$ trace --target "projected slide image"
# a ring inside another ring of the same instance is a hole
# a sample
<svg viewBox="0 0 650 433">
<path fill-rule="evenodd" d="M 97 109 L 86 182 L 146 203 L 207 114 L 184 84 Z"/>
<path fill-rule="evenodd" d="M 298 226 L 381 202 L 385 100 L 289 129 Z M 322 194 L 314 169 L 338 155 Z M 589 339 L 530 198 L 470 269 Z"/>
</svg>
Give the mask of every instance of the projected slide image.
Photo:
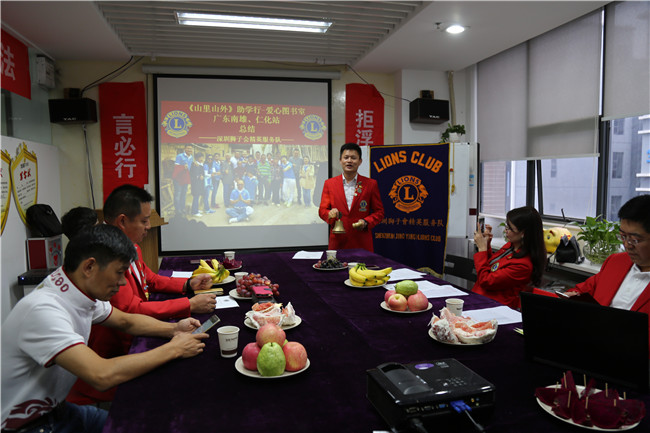
<svg viewBox="0 0 650 433">
<path fill-rule="evenodd" d="M 231 225 L 286 225 L 322 223 L 317 214 L 323 184 L 327 177 L 327 147 L 310 145 L 295 146 L 283 145 L 251 145 L 237 146 L 222 144 L 190 144 L 180 147 L 176 144 L 164 143 L 161 148 L 161 168 L 162 172 L 160 205 L 163 218 L 171 222 L 178 218 L 197 220 L 211 227 Z"/>
</svg>

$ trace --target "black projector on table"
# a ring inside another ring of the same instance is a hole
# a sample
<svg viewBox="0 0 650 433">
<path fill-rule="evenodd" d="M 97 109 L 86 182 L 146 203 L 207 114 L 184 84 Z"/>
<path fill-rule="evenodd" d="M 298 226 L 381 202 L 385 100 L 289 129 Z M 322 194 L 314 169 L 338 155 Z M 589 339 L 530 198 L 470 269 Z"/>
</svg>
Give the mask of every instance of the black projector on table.
<svg viewBox="0 0 650 433">
<path fill-rule="evenodd" d="M 452 402 L 464 402 L 471 410 L 472 416 L 479 419 L 491 414 L 495 400 L 495 387 L 487 381 L 455 359 L 445 359 L 408 364 L 386 363 L 367 371 L 367 397 L 385 421 L 396 431 L 410 431 L 412 419 L 419 419 L 425 427 L 437 427 L 435 431 L 439 429 L 441 423 L 448 423 L 455 420 L 459 423 L 469 421 L 459 417 L 458 413 L 452 406 Z"/>
</svg>

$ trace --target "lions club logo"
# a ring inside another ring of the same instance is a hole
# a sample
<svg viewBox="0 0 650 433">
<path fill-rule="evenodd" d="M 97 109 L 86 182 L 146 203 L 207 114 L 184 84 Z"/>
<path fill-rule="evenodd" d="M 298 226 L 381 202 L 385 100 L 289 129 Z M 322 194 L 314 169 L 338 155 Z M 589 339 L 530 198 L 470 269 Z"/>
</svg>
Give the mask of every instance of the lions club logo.
<svg viewBox="0 0 650 433">
<path fill-rule="evenodd" d="M 300 128 L 306 138 L 314 141 L 322 138 L 326 129 L 326 126 L 323 120 L 320 116 L 312 114 L 304 117 L 301 123 Z"/>
<path fill-rule="evenodd" d="M 398 210 L 408 213 L 416 211 L 421 207 L 423 202 L 427 198 L 428 193 L 421 180 L 415 176 L 407 175 L 399 178 L 395 181 L 390 191 L 389 196 Z"/>
<path fill-rule="evenodd" d="M 189 130 L 192 126 L 192 123 L 188 116 L 185 112 L 179 110 L 169 111 L 162 122 L 162 125 L 165 129 L 166 133 L 170 136 L 175 138 L 179 138 L 184 136 L 188 134 Z"/>
</svg>

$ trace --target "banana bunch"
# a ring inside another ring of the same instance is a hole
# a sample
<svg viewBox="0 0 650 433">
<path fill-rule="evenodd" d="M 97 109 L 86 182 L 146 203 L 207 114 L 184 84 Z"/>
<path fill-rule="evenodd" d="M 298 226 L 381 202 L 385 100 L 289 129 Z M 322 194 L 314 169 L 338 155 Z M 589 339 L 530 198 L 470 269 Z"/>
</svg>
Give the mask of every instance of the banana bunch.
<svg viewBox="0 0 650 433">
<path fill-rule="evenodd" d="M 193 272 L 192 277 L 201 274 L 207 273 L 211 275 L 213 284 L 219 283 L 221 282 L 230 275 L 230 272 L 219 262 L 215 259 L 211 260 L 212 267 L 205 260 L 201 259 L 200 262 L 200 266 Z"/>
<path fill-rule="evenodd" d="M 385 284 L 390 279 L 389 275 L 392 271 L 391 267 L 386 268 L 379 270 L 370 270 L 366 268 L 365 264 L 359 262 L 357 265 L 349 270 L 349 280 L 352 285 L 361 287 L 364 286 L 377 286 Z"/>
</svg>

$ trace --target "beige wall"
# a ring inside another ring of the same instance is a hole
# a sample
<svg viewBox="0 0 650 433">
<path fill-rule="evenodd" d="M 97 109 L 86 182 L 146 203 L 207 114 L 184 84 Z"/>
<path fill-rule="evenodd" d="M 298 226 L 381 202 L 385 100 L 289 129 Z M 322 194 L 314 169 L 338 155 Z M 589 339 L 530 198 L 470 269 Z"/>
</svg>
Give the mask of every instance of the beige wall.
<svg viewBox="0 0 650 433">
<path fill-rule="evenodd" d="M 76 206 L 86 206 L 93 207 L 84 139 L 84 131 L 82 125 L 64 125 L 52 124 L 52 143 L 60 149 L 61 197 L 61 214 Z M 149 163 L 149 172 L 150 192 L 155 194 L 155 164 L 153 122 L 152 115 L 153 111 L 152 78 L 142 72 L 142 65 L 173 65 L 275 69 L 282 69 L 278 65 L 266 62 L 230 62 L 194 59 L 155 59 L 146 58 L 113 80 L 113 82 L 123 82 L 144 81 L 147 95 Z M 63 88 L 83 88 L 98 79 L 120 67 L 122 63 L 106 62 L 59 61 L 56 65 L 57 69 L 57 88 L 51 92 L 51 98 L 63 98 Z M 333 174 L 341 174 L 338 162 L 338 149 L 345 141 L 345 84 L 364 82 L 354 72 L 341 68 L 341 79 L 332 81 L 332 148 Z M 393 97 L 385 95 L 394 95 L 394 76 L 387 74 L 360 73 L 367 82 L 375 85 L 378 90 L 385 94 L 384 133 L 385 143 L 395 143 L 395 134 L 394 115 L 396 103 Z M 104 199 L 103 195 L 101 155 L 100 123 L 86 125 L 86 131 L 93 182 L 94 206 L 101 209 Z M 99 106 L 98 87 L 93 87 L 84 92 L 83 96 L 95 100 Z"/>
</svg>

